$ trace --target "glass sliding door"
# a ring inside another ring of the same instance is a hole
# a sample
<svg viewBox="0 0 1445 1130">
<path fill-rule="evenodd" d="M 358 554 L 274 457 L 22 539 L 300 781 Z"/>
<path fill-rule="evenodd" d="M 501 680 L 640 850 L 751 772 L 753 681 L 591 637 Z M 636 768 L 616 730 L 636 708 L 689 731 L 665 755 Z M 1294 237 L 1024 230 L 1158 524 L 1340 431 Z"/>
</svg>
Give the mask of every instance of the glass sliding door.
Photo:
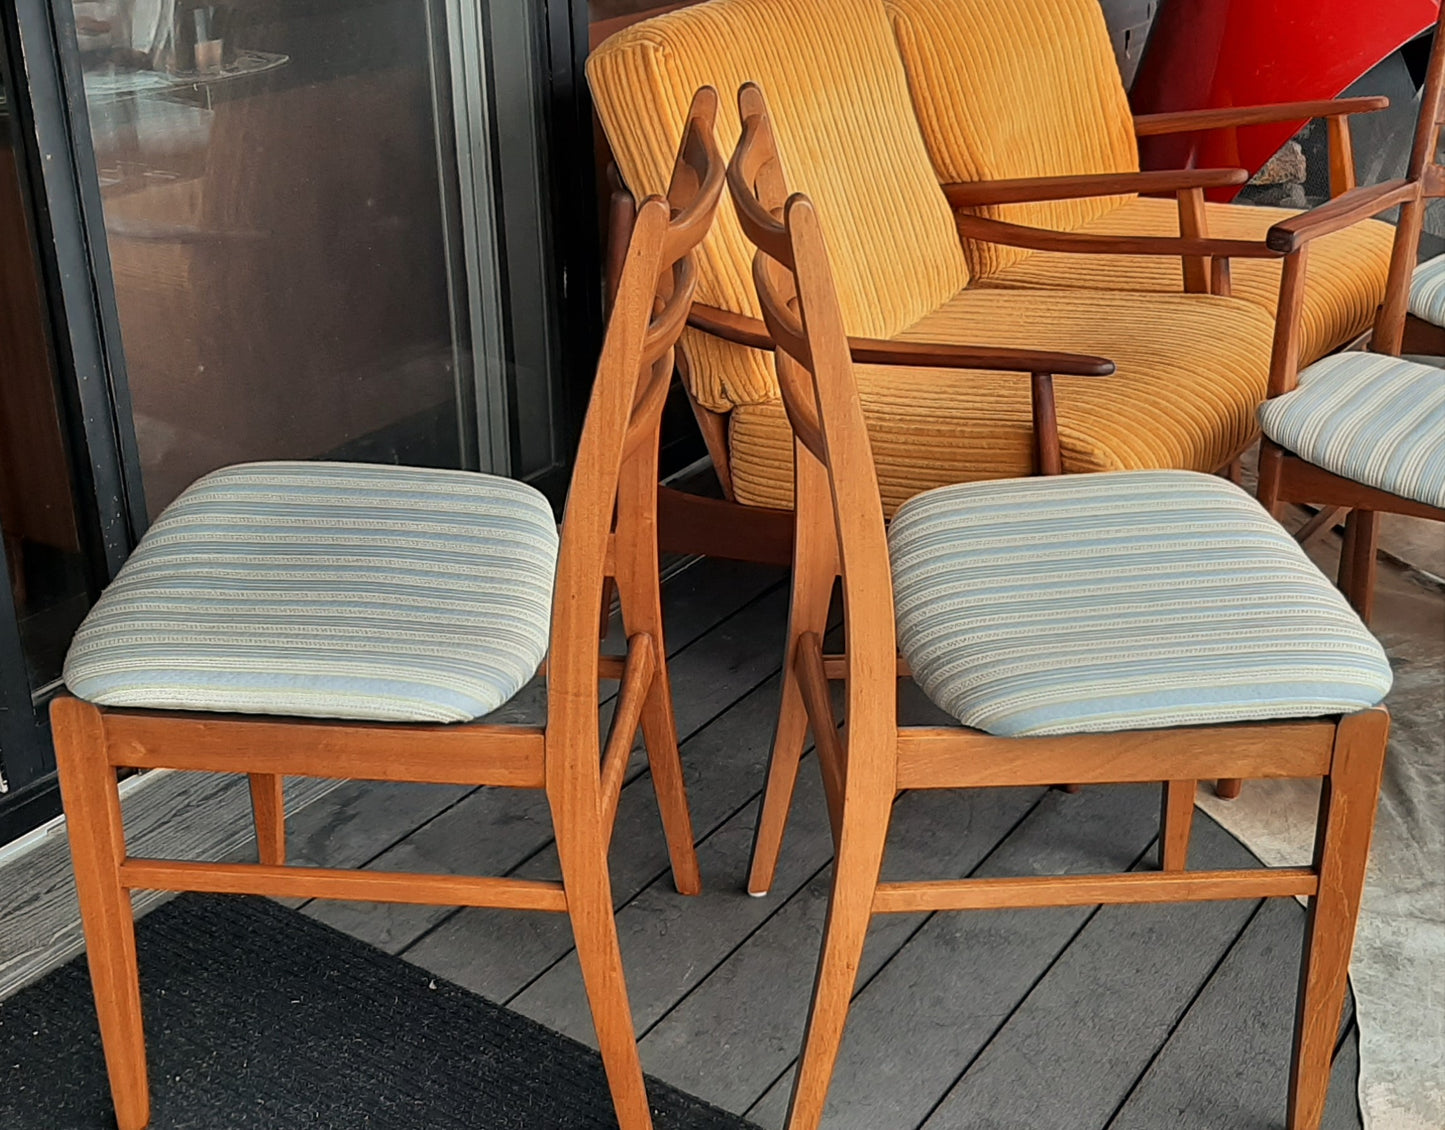
<svg viewBox="0 0 1445 1130">
<path fill-rule="evenodd" d="M 146 510 L 151 517 L 196 477 L 222 464 L 269 458 L 338 458 L 463 467 L 495 462 L 478 444 L 474 335 L 485 323 L 472 316 L 461 211 L 480 186 L 458 179 L 446 0 L 72 0 Z"/>
</svg>

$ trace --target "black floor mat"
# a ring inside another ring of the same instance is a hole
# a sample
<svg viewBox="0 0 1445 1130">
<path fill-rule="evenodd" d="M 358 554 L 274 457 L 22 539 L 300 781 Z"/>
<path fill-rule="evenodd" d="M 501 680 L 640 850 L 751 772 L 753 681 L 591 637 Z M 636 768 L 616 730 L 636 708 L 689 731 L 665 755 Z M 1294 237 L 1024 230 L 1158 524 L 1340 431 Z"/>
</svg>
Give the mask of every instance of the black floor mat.
<svg viewBox="0 0 1445 1130">
<path fill-rule="evenodd" d="M 237 1130 L 259 1128 L 509 1130 L 587 1130 L 617 1126 L 599 1057 L 585 1046 L 269 900 L 185 894 L 149 914 L 137 926 L 154 1130 Z M 83 956 L 0 1004 L 0 1126 L 8 1130 L 108 1130 L 114 1126 L 85 962 Z M 748 1123 L 654 1080 L 647 1081 L 657 1130 L 746 1130 Z"/>
</svg>

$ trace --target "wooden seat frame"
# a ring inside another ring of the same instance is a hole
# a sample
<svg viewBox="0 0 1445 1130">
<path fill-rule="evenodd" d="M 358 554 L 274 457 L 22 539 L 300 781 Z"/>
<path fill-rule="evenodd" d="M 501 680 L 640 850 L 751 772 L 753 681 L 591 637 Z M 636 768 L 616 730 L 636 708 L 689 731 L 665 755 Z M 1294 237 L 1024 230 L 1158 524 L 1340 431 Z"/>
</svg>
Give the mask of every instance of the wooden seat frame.
<svg viewBox="0 0 1445 1130">
<path fill-rule="evenodd" d="M 795 194 L 775 213 L 766 202 L 780 175 L 760 142 L 767 130 L 755 91 L 744 92 L 744 135 L 729 167 L 729 188 L 746 234 L 758 249 L 753 275 L 770 335 L 777 344 L 776 364 L 783 400 L 795 437 L 796 538 L 786 680 L 805 707 L 825 785 L 835 844 L 833 883 L 813 1000 L 788 1114 L 788 1130 L 814 1130 L 821 1119 L 870 920 L 876 914 L 943 910 L 1308 896 L 1309 904 L 1288 1102 L 1289 1130 L 1315 1130 L 1322 1116 L 1390 721 L 1383 707 L 1331 719 L 1252 723 L 1040 738 L 1004 738 L 957 726 L 899 726 L 897 715 L 898 664 L 890 563 L 880 495 L 838 301 L 816 212 L 808 198 Z M 1162 776 L 1189 785 L 1198 777 L 1321 777 L 1324 782 L 1314 860 L 1308 867 L 1190 872 L 1183 857 L 1188 822 L 1183 789 L 1166 788 L 1166 812 L 1181 817 L 1166 837 L 1163 873 L 879 882 L 893 799 L 903 789 L 1158 781 Z M 820 640 L 835 581 L 842 585 L 847 654 L 825 657 Z M 829 687 L 830 675 L 845 680 L 846 731 L 839 731 Z"/>
<path fill-rule="evenodd" d="M 718 96 L 707 88 L 693 101 L 667 197 L 644 200 L 623 261 L 562 525 L 551 622 L 545 725 L 413 725 L 106 709 L 66 696 L 52 704 L 55 744 L 93 986 L 117 1120 L 121 1130 L 138 1130 L 149 1121 L 149 1098 L 130 890 L 159 889 L 537 910 L 568 913 L 617 1116 L 623 1130 L 647 1130 L 651 1122 L 618 945 L 606 854 L 635 734 L 642 728 L 677 889 L 697 894 L 700 880 L 677 742 L 663 646 L 655 503 L 660 418 L 673 368 L 673 347 L 684 326 L 697 281 L 691 252 L 708 231 L 723 188 L 724 169 L 713 131 Z M 546 790 L 561 866 L 561 881 L 348 870 L 286 866 L 282 774 Z M 137 858 L 127 855 L 115 770 L 159 767 L 249 774 L 260 863 L 216 863 Z M 599 656 L 597 632 L 605 580 L 616 582 L 627 640 L 626 656 Z M 621 682 L 606 743 L 599 740 L 598 679 Z"/>
<path fill-rule="evenodd" d="M 1406 180 L 1392 183 L 1403 185 L 1400 211 L 1385 294 L 1368 345 L 1373 352 L 1396 356 L 1411 352 L 1445 357 L 1445 330 L 1408 313 L 1409 294 L 1427 202 L 1445 196 L 1445 168 L 1437 159 L 1441 127 L 1445 119 L 1445 13 L 1442 9 L 1429 62 Z M 1321 508 L 1313 527 L 1334 523 L 1342 511 L 1349 510 L 1338 583 L 1366 622 L 1372 614 L 1380 512 L 1445 521 L 1445 510 L 1331 473 L 1264 437 L 1261 445 L 1259 499 L 1277 516 L 1286 502 L 1315 504 Z M 1321 233 L 1319 224 L 1307 213 L 1278 225 L 1271 233 L 1281 247 L 1288 237 L 1293 252 L 1286 262 L 1269 389 L 1270 398 L 1292 391 L 1298 385 L 1300 317 L 1305 287 L 1304 272 L 1309 243 Z"/>
</svg>

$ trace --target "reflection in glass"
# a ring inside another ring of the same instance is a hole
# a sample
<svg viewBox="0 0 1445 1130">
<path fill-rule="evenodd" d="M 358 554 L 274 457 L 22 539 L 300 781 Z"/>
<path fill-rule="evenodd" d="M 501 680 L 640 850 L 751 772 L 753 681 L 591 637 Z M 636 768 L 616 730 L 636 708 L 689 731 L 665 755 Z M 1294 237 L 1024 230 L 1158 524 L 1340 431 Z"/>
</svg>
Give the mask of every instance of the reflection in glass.
<svg viewBox="0 0 1445 1130">
<path fill-rule="evenodd" d="M 89 590 L 77 525 L 75 503 L 37 258 L 22 185 L 18 130 L 5 95 L 4 52 L 0 50 L 0 523 L 11 589 L 30 686 L 36 691 L 57 679 L 69 639 L 89 605 Z"/>
<path fill-rule="evenodd" d="M 444 68 L 445 26 L 434 0 L 248 0 L 216 4 L 181 0 L 73 0 L 146 500 L 151 516 L 202 473 L 227 463 L 266 458 L 348 458 L 460 466 L 457 356 L 469 348 L 454 318 L 460 277 L 452 232 L 456 181 Z"/>
</svg>

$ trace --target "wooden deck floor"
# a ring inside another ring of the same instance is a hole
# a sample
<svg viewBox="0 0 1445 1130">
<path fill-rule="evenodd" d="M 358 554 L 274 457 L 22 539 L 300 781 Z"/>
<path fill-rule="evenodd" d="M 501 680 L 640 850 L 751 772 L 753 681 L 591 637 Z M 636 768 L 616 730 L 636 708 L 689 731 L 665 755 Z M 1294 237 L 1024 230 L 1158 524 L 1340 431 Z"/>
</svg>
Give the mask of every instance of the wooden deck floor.
<svg viewBox="0 0 1445 1130">
<path fill-rule="evenodd" d="M 882 917 L 871 932 L 826 1122 L 828 1128 L 990 1128 L 1151 1130 L 1163 1127 L 1263 1130 L 1282 1126 L 1303 910 L 1295 901 L 954 913 Z M 742 885 L 775 707 L 787 595 L 776 570 L 704 561 L 668 582 L 669 646 L 683 753 L 706 890 L 690 900 L 673 892 L 649 780 L 639 756 L 623 795 L 612 857 L 613 881 L 631 996 L 647 1071 L 769 1128 L 781 1126 L 816 963 L 831 852 L 817 774 L 807 762 L 776 888 L 767 898 L 747 898 Z M 885 872 L 916 877 L 1023 874 L 1150 867 L 1157 826 L 1158 790 L 1152 787 L 1091 787 L 1075 795 L 1035 789 L 904 795 L 898 802 Z M 543 796 L 504 790 L 350 783 L 302 810 L 290 827 L 293 860 L 318 864 L 555 877 L 558 871 Z M 312 902 L 305 912 L 588 1043 L 593 1040 L 567 922 L 559 915 Z M 1361 1126 L 1355 1103 L 1356 1037 L 1347 1007 L 1325 1124 L 1331 1130 Z M 1192 866 L 1249 866 L 1253 857 L 1200 813 Z"/>
</svg>

